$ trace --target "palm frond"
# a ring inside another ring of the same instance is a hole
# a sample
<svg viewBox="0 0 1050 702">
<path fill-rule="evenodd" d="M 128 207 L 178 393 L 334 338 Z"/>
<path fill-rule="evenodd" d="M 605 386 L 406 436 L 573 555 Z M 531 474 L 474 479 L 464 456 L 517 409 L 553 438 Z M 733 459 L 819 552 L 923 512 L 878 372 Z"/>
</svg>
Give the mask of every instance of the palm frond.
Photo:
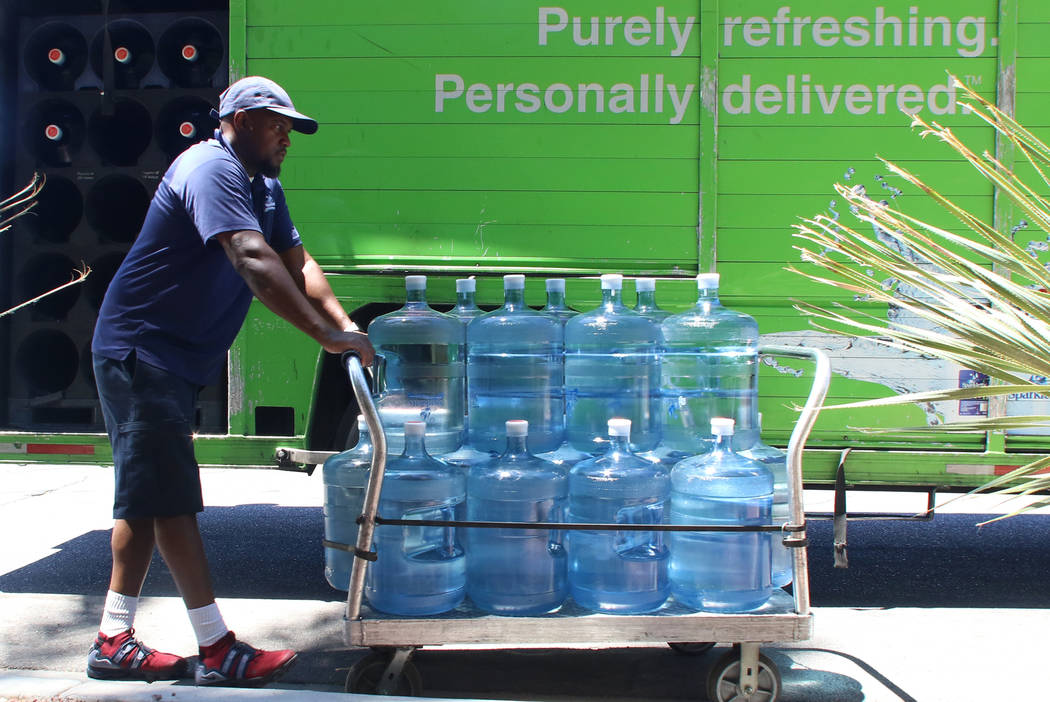
<svg viewBox="0 0 1050 702">
<path fill-rule="evenodd" d="M 786 269 L 814 283 L 829 286 L 861 302 L 898 310 L 898 314 L 879 317 L 861 306 L 838 303 L 823 306 L 796 300 L 793 307 L 817 330 L 847 336 L 861 336 L 877 344 L 929 358 L 937 358 L 986 375 L 992 384 L 912 393 L 827 406 L 827 410 L 845 410 L 902 404 L 942 402 L 1030 393 L 1050 395 L 1050 386 L 1032 380 L 1050 377 L 1050 268 L 1013 239 L 1014 232 L 1001 231 L 904 167 L 880 157 L 886 171 L 938 204 L 970 232 L 961 234 L 913 217 L 894 204 L 874 199 L 858 184 L 834 184 L 834 189 L 854 217 L 850 223 L 820 213 L 794 225 L 800 263 Z M 991 154 L 970 149 L 952 129 L 918 115 L 910 119 L 922 139 L 934 139 L 948 145 L 994 187 L 998 197 L 1008 199 L 1025 222 L 1050 235 L 1050 146 L 953 76 L 949 76 L 968 114 L 991 128 L 1014 148 L 1017 163 L 1033 168 L 1036 178 L 1027 183 L 1020 173 Z M 972 417 L 928 426 L 861 430 L 868 433 L 987 432 L 1050 426 L 1050 415 Z M 1050 456 L 993 479 L 974 491 L 1026 496 L 1050 489 Z M 1029 505 L 1007 516 L 1028 511 Z M 1034 504 L 1050 504 L 1050 497 Z"/>
</svg>

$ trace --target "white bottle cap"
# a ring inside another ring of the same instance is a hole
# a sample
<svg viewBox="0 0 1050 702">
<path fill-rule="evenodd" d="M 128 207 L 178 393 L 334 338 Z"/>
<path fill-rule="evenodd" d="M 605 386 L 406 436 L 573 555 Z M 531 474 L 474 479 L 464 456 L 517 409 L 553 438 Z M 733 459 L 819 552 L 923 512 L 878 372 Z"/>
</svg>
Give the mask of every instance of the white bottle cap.
<svg viewBox="0 0 1050 702">
<path fill-rule="evenodd" d="M 476 290 L 476 279 L 472 278 L 465 279 L 456 279 L 456 293 L 475 292 Z"/>
<path fill-rule="evenodd" d="M 556 292 L 565 293 L 565 280 L 561 278 L 548 278 L 546 281 L 546 291 L 551 292 Z"/>
<path fill-rule="evenodd" d="M 631 420 L 624 418 L 613 418 L 608 420 L 608 433 L 610 437 L 624 437 L 626 438 L 630 436 Z"/>
<path fill-rule="evenodd" d="M 527 420 L 508 420 L 505 422 L 507 437 L 522 437 L 527 436 L 529 424 Z"/>
<path fill-rule="evenodd" d="M 712 434 L 716 436 L 730 436 L 734 434 L 734 430 L 735 420 L 728 418 L 716 417 L 711 419 L 711 426 Z"/>
<path fill-rule="evenodd" d="M 655 278 L 637 278 L 635 282 L 636 284 L 636 290 L 639 292 L 651 292 L 655 290 Z"/>
<path fill-rule="evenodd" d="M 426 275 L 409 275 L 405 277 L 405 286 L 406 290 L 426 290 Z"/>
<path fill-rule="evenodd" d="M 703 273 L 696 276 L 698 290 L 699 289 L 718 289 L 720 276 L 716 273 Z"/>
<path fill-rule="evenodd" d="M 510 274 L 504 276 L 504 290 L 522 290 L 525 286 L 525 276 L 521 274 Z"/>
<path fill-rule="evenodd" d="M 425 436 L 426 423 L 423 421 L 406 421 L 404 424 L 404 436 L 416 438 Z"/>
<path fill-rule="evenodd" d="M 622 274 L 604 274 L 600 276 L 601 284 L 601 289 L 605 290 L 609 289 L 614 290 L 618 290 L 622 289 L 622 281 L 623 277 Z"/>
</svg>

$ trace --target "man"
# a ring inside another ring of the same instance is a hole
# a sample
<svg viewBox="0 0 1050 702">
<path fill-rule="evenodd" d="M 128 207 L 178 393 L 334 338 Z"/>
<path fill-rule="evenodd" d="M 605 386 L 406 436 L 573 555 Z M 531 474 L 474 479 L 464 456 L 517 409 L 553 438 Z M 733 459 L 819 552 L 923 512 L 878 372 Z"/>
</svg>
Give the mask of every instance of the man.
<svg viewBox="0 0 1050 702">
<path fill-rule="evenodd" d="M 328 352 L 356 351 L 365 366 L 371 363 L 374 350 L 337 301 L 318 264 L 307 254 L 292 223 L 278 175 L 290 143 L 289 130 L 313 134 L 318 123 L 295 110 L 289 95 L 272 80 L 250 76 L 231 85 L 220 97 L 220 128 L 211 140 L 190 147 L 173 162 L 156 191 L 139 235 L 109 287 L 101 307 L 92 344 L 97 385 L 115 462 L 115 489 L 111 579 L 99 634 L 88 655 L 87 675 L 96 679 L 175 679 L 189 674 L 187 659 L 152 650 L 134 638 L 133 622 L 139 595 L 156 545 L 168 566 L 186 606 L 200 649 L 194 675 L 197 684 L 265 684 L 287 670 L 295 660 L 294 651 L 259 651 L 235 639 L 216 606 L 196 516 L 203 509 L 200 478 L 192 443 L 192 416 L 199 387 L 216 380 L 253 297 L 317 341 Z"/>
</svg>

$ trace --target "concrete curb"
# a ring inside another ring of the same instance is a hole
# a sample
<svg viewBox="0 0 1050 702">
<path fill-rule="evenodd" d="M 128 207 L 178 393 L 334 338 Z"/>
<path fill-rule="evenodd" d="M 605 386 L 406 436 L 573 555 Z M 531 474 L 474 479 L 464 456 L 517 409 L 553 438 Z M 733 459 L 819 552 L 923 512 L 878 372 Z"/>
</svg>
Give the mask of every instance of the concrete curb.
<svg viewBox="0 0 1050 702">
<path fill-rule="evenodd" d="M 163 682 L 149 683 L 129 681 L 112 682 L 91 680 L 84 675 L 43 671 L 0 669 L 0 702 L 169 702 L 219 702 L 245 700 L 260 700 L 288 702 L 374 702 L 379 699 L 389 702 L 449 702 L 448 699 L 364 695 L 333 691 L 320 691 L 301 686 L 276 684 L 262 688 L 200 687 L 180 682 Z M 462 702 L 484 702 L 479 700 L 465 700 Z"/>
</svg>

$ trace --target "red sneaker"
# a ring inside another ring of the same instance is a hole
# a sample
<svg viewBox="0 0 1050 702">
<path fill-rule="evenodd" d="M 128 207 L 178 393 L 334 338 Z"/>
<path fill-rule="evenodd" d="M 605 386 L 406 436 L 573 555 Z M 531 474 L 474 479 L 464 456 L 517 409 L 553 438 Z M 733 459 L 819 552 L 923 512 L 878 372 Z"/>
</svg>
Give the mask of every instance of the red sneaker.
<svg viewBox="0 0 1050 702">
<path fill-rule="evenodd" d="M 297 659 L 293 650 L 265 651 L 256 649 L 242 642 L 236 640 L 235 634 L 231 631 L 214 644 L 201 648 L 195 672 L 196 685 L 261 686 L 274 680 L 287 671 Z"/>
<path fill-rule="evenodd" d="M 175 655 L 156 651 L 144 645 L 133 636 L 134 630 L 130 629 L 110 638 L 100 632 L 88 653 L 87 674 L 90 678 L 106 680 L 143 680 L 148 682 L 179 679 L 187 675 L 187 659 Z"/>
</svg>

